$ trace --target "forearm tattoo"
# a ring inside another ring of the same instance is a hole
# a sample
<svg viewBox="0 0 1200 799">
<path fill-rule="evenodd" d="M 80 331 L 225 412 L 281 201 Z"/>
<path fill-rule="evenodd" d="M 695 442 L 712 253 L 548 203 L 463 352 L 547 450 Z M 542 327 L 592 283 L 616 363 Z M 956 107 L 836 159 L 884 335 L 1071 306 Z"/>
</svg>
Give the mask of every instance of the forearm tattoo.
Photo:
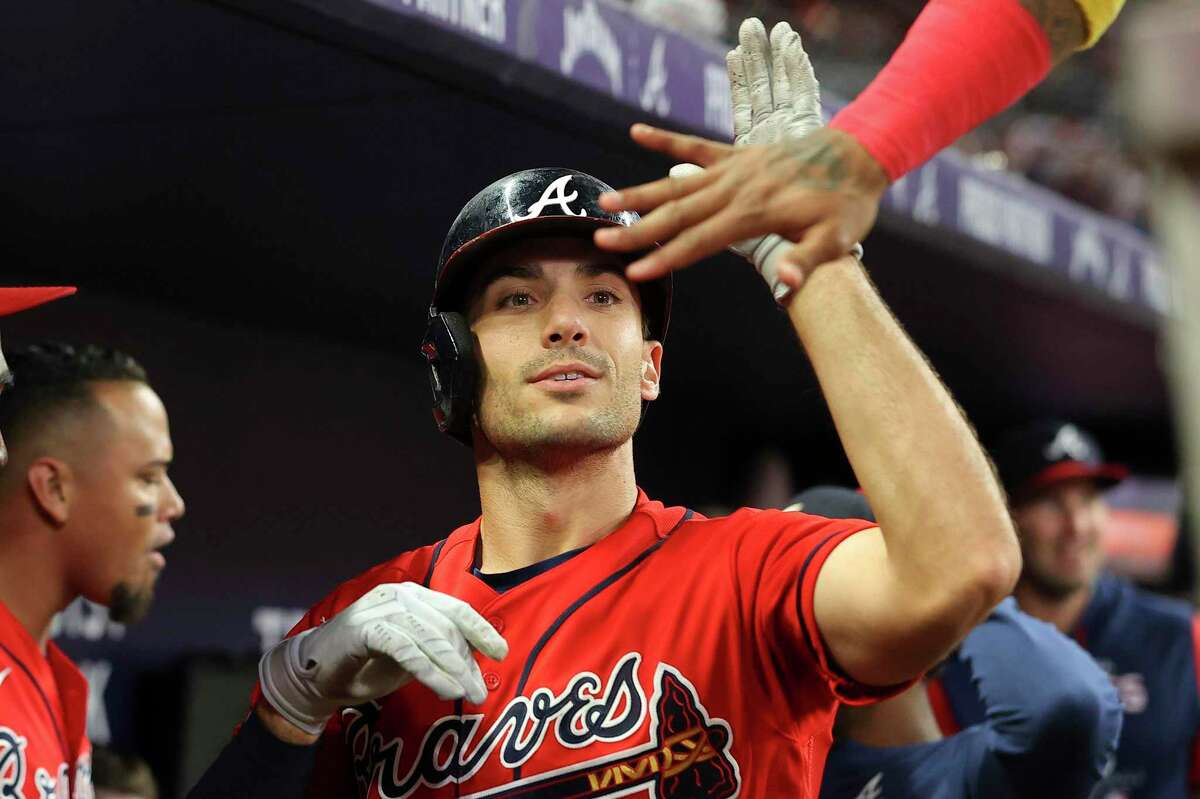
<svg viewBox="0 0 1200 799">
<path fill-rule="evenodd" d="M 799 139 L 783 140 L 773 154 L 773 159 L 779 167 L 791 170 L 794 184 L 822 191 L 836 191 L 842 188 L 848 176 L 848 168 L 842 142 L 834 135 L 830 135 L 827 129 L 821 129 Z"/>
</svg>

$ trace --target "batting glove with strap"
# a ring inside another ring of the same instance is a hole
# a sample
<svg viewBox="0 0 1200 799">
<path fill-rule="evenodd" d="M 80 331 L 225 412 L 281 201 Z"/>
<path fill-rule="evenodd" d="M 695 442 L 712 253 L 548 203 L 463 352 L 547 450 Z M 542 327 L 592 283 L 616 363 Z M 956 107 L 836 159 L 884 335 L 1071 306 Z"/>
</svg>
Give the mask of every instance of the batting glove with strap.
<svg viewBox="0 0 1200 799">
<path fill-rule="evenodd" d="M 465 602 L 414 583 L 390 583 L 377 586 L 326 623 L 289 638 L 269 650 L 260 660 L 259 673 L 262 695 L 290 724 L 317 736 L 336 709 L 384 697 L 415 678 L 444 700 L 464 698 L 479 705 L 488 695 L 471 648 L 495 660 L 503 659 L 509 650 L 506 642 L 487 621 Z"/>
</svg>

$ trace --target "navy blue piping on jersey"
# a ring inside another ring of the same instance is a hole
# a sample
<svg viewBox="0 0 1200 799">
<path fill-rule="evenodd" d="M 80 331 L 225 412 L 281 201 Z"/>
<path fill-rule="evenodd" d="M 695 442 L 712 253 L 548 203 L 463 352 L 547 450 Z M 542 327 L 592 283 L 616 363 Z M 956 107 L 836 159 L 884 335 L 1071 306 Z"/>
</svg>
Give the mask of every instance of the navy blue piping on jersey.
<svg viewBox="0 0 1200 799">
<path fill-rule="evenodd" d="M 63 762 L 67 764 L 69 771 L 74 768 L 71 758 L 70 750 L 66 743 L 65 736 L 59 726 L 59 721 L 55 714 L 49 701 L 38 681 L 27 666 L 4 644 L 0 642 L 0 647 L 21 669 L 27 675 L 37 691 L 53 727 L 64 758 Z M 17 786 L 18 790 L 22 786 Z"/>
<path fill-rule="evenodd" d="M 832 533 L 820 542 L 817 546 L 812 549 L 806 558 L 799 573 L 798 581 L 802 592 L 805 577 L 812 560 L 833 538 L 843 534 L 845 530 Z M 804 639 L 816 664 L 821 662 L 813 639 L 814 631 L 810 631 L 804 619 L 803 610 L 801 607 L 799 615 L 804 634 Z M 829 665 L 833 667 L 832 660 Z"/>
<path fill-rule="evenodd" d="M 434 572 L 437 563 L 441 552 L 445 544 L 448 539 L 443 539 L 437 543 L 433 551 L 430 565 L 422 585 L 429 589 Z"/>
<path fill-rule="evenodd" d="M 535 661 L 552 637 L 572 614 L 589 601 L 629 572 L 661 547 L 667 538 L 694 515 L 694 511 L 687 508 L 680 520 L 664 535 L 624 566 L 594 586 L 575 601 L 555 620 L 539 639 L 532 649 L 526 661 L 515 694 L 522 695 Z M 520 780 L 520 766 L 513 769 L 513 780 Z"/>
</svg>

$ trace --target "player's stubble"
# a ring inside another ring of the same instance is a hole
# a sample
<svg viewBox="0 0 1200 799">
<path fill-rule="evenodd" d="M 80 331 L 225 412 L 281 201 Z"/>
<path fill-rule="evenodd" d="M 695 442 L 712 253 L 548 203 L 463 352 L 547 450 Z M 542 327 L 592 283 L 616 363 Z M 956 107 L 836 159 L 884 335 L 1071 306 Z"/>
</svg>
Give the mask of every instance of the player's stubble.
<svg viewBox="0 0 1200 799">
<path fill-rule="evenodd" d="M 153 604 L 155 583 L 157 579 L 157 572 L 152 572 L 142 585 L 136 585 L 130 580 L 119 580 L 111 590 L 108 603 L 109 616 L 112 621 L 124 624 L 136 623 L 144 619 Z M 151 517 L 157 513 L 157 507 L 151 504 L 141 504 L 134 507 L 134 515 L 140 519 Z"/>
<path fill-rule="evenodd" d="M 509 382 L 490 378 L 485 365 L 481 367 L 481 389 L 476 420 L 485 437 L 498 454 L 506 460 L 526 463 L 549 470 L 570 465 L 589 455 L 616 449 L 631 439 L 638 426 L 641 410 L 641 361 L 619 367 L 606 355 L 583 350 L 567 349 L 546 354 L 527 363 L 519 371 L 519 379 Z M 603 373 L 605 379 L 584 393 L 552 395 L 531 403 L 527 398 L 536 390 L 527 380 L 552 365 L 572 361 L 581 362 Z M 554 407 L 556 403 L 578 406 L 579 412 Z"/>
</svg>

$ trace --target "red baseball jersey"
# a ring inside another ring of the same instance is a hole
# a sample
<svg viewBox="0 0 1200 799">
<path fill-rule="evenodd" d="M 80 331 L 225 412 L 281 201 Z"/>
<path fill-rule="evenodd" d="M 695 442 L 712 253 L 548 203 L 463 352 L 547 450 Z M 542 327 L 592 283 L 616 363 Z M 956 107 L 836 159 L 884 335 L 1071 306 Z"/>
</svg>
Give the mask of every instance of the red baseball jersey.
<svg viewBox="0 0 1200 799">
<path fill-rule="evenodd" d="M 707 519 L 682 507 L 665 507 L 640 493 L 634 512 L 619 529 L 572 558 L 500 594 L 472 573 L 480 521 L 461 527 L 439 544 L 408 552 L 343 584 L 304 617 L 292 634 L 322 624 L 379 583 L 415 581 L 468 602 L 507 639 L 511 651 L 502 663 L 476 654 L 489 695 L 482 706 L 444 701 L 415 681 L 379 701 L 341 711 L 326 727 L 309 793 L 310 797 L 487 797 L 498 799 L 643 795 L 669 799 L 741 797 L 817 797 L 837 700 L 863 704 L 886 693 L 851 682 L 831 665 L 814 620 L 813 597 L 817 575 L 829 553 L 847 536 L 873 525 L 862 521 L 830 520 L 800 513 L 743 509 L 726 518 Z"/>
<path fill-rule="evenodd" d="M 90 799 L 93 795 L 90 772 L 91 747 L 86 735 L 88 685 L 82 673 L 59 648 L 50 642 L 44 655 L 28 631 L 21 625 L 4 604 L 0 602 L 0 797 L 17 797 L 23 799 Z"/>
</svg>

